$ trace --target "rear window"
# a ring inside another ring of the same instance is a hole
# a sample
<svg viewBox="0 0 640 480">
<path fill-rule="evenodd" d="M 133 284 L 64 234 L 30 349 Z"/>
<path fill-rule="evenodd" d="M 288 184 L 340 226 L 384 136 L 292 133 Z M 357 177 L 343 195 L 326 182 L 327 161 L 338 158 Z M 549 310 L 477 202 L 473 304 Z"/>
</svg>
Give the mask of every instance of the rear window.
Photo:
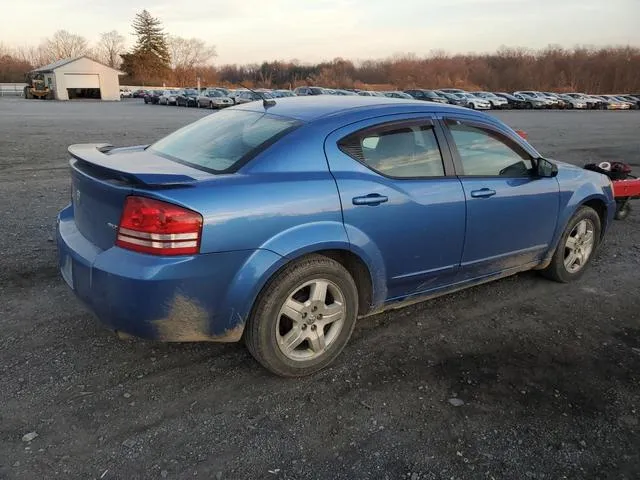
<svg viewBox="0 0 640 480">
<path fill-rule="evenodd" d="M 175 132 L 150 146 L 151 151 L 174 161 L 214 173 L 223 173 L 232 172 L 298 126 L 300 122 L 294 119 L 275 116 L 265 113 L 236 110 L 227 110 L 206 117 Z"/>
</svg>

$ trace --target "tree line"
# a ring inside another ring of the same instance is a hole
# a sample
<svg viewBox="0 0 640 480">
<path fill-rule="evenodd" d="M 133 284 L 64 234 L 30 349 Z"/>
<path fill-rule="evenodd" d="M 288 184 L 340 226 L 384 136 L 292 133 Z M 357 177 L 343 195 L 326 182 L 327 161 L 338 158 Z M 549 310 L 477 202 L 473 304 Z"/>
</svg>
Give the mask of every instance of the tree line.
<svg viewBox="0 0 640 480">
<path fill-rule="evenodd" d="M 356 61 L 340 58 L 315 64 L 293 61 L 268 61 L 258 64 L 213 66 L 211 62 L 216 54 L 215 47 L 195 38 L 189 39 L 166 34 L 160 20 L 144 10 L 136 15 L 132 25 L 137 41 L 129 51 L 125 47 L 125 39 L 115 31 L 103 33 L 93 47 L 82 37 L 62 30 L 35 47 L 11 49 L 0 45 L 0 82 L 21 82 L 28 70 L 64 58 L 87 55 L 105 64 L 126 72 L 127 76 L 121 79 L 121 84 L 155 86 L 167 85 L 194 86 L 199 79 L 202 85 L 245 85 L 250 87 L 291 88 L 302 85 L 317 85 L 336 88 L 392 89 L 454 87 L 472 90 L 509 91 L 528 89 L 547 91 L 581 91 L 596 93 L 640 92 L 640 48 L 627 46 L 565 48 L 553 45 L 541 50 L 503 47 L 494 53 L 482 54 L 448 54 L 442 51 L 432 51 L 427 57 L 410 54 L 375 60 Z"/>
<path fill-rule="evenodd" d="M 578 47 L 567 49 L 557 46 L 550 46 L 545 49 L 536 51 L 522 48 L 512 48 L 504 47 L 492 54 L 464 54 L 452 55 L 442 52 L 432 52 L 429 56 L 401 55 L 386 59 L 355 62 L 340 58 L 313 65 L 301 64 L 297 62 L 268 62 L 250 65 L 224 65 L 215 70 L 217 82 L 224 84 L 245 84 L 252 86 L 285 88 L 311 84 L 334 88 L 369 88 L 376 89 L 441 88 L 450 87 L 470 90 L 511 91 L 527 89 L 546 91 L 582 91 L 594 93 L 640 92 L 640 48 L 625 46 L 596 48 L 588 47 Z"/>
</svg>

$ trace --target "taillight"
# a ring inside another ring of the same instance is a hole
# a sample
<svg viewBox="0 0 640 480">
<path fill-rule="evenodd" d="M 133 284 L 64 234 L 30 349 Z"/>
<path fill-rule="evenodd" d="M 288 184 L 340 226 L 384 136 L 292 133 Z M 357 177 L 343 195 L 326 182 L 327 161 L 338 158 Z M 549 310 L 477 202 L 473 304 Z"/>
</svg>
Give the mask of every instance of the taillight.
<svg viewBox="0 0 640 480">
<path fill-rule="evenodd" d="M 143 197 L 130 196 L 126 199 L 117 234 L 116 245 L 129 250 L 158 255 L 184 255 L 195 254 L 199 253 L 203 219 L 199 213 L 170 203 Z"/>
<path fill-rule="evenodd" d="M 525 132 L 521 130 L 516 130 L 515 132 L 522 138 L 526 140 L 528 139 L 528 134 Z"/>
</svg>

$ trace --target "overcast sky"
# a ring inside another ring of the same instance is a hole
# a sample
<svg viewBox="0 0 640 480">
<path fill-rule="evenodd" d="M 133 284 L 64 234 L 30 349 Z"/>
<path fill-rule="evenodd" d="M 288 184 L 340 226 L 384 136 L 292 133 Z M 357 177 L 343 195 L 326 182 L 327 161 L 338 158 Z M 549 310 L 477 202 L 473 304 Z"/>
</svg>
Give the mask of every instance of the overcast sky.
<svg viewBox="0 0 640 480">
<path fill-rule="evenodd" d="M 493 51 L 502 45 L 540 48 L 552 43 L 565 46 L 625 44 L 640 46 L 640 0 L 245 0 L 193 2 L 169 0 L 53 0 L 29 0 L 25 3 L 14 0 L 0 0 L 0 9 L 3 13 L 0 42 L 12 45 L 33 44 L 61 29 L 85 36 L 90 41 L 95 41 L 101 32 L 115 29 L 126 36 L 129 45 L 133 44 L 131 22 L 135 14 L 145 8 L 162 21 L 167 33 L 187 37 L 197 37 L 217 46 L 216 64 L 298 59 L 304 63 L 341 57 L 356 59 L 381 58 L 400 53 L 428 54 L 431 50 L 444 50 L 451 53 Z"/>
</svg>

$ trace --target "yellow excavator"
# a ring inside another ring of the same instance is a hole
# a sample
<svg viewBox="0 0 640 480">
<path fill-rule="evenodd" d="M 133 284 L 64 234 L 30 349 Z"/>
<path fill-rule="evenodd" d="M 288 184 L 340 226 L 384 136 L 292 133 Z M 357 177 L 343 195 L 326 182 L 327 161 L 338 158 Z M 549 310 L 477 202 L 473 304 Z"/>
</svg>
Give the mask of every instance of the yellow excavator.
<svg viewBox="0 0 640 480">
<path fill-rule="evenodd" d="M 54 97 L 53 92 L 45 83 L 44 75 L 40 73 L 28 73 L 25 80 L 27 84 L 24 88 L 24 98 L 31 99 L 35 98 L 40 99 L 53 99 Z"/>
</svg>

